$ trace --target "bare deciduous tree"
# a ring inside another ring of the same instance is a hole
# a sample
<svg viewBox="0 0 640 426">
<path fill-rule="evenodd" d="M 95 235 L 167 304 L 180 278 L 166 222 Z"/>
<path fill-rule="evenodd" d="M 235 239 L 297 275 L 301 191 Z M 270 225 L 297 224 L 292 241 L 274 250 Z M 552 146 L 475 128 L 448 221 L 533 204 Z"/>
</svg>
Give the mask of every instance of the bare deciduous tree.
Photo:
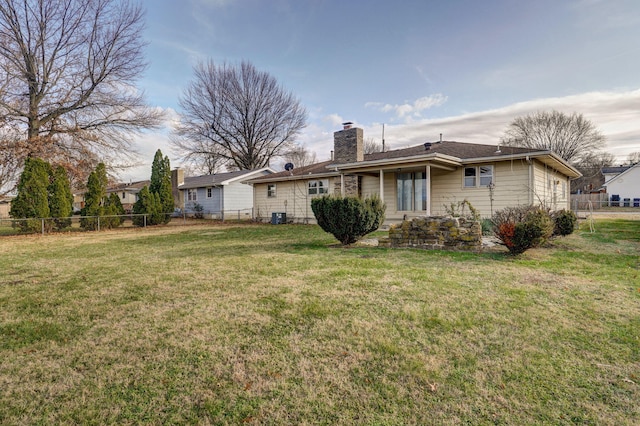
<svg viewBox="0 0 640 426">
<path fill-rule="evenodd" d="M 378 142 L 373 138 L 367 138 L 364 142 L 363 146 L 364 154 L 371 154 L 375 153 L 382 152 L 382 144 Z"/>
<path fill-rule="evenodd" d="M 607 152 L 595 152 L 582 156 L 580 162 L 575 164 L 576 168 L 582 173 L 581 177 L 571 181 L 571 188 L 572 192 L 576 192 L 578 190 L 586 192 L 600 188 L 604 183 L 604 176 L 602 173 L 602 168 L 613 165 L 615 161 L 615 157 L 611 154 Z"/>
<path fill-rule="evenodd" d="M 23 156 L 40 156 L 54 163 L 77 163 L 78 159 L 91 160 L 91 169 L 99 155 L 103 159 L 120 159 L 128 153 L 130 139 L 137 131 L 157 125 L 161 117 L 159 112 L 147 107 L 142 94 L 133 85 L 147 66 L 143 58 L 143 13 L 140 7 L 123 0 L 0 0 L 0 123 L 21 135 L 24 142 Z"/>
<path fill-rule="evenodd" d="M 630 165 L 634 165 L 638 163 L 640 163 L 640 151 L 636 151 L 636 152 L 629 153 L 627 157 L 627 163 Z"/>
<path fill-rule="evenodd" d="M 306 111 L 292 94 L 284 90 L 271 75 L 258 71 L 251 63 L 244 61 L 236 66 L 227 64 L 217 65 L 210 61 L 197 65 L 194 69 L 194 78 L 182 95 L 179 103 L 183 110 L 180 123 L 175 127 L 175 135 L 184 141 L 176 148 L 190 152 L 219 155 L 226 161 L 228 166 L 240 169 L 255 169 L 268 165 L 271 158 L 283 155 L 290 147 L 296 137 L 306 124 Z"/>
<path fill-rule="evenodd" d="M 582 114 L 573 113 L 569 115 L 556 111 L 540 112 L 516 118 L 511 122 L 503 137 L 502 143 L 506 145 L 551 150 L 555 152 L 565 160 L 572 163 L 578 163 L 580 159 L 599 150 L 605 144 L 605 138 L 590 121 L 584 118 Z"/>
<path fill-rule="evenodd" d="M 315 152 L 309 150 L 303 145 L 296 145 L 283 156 L 286 163 L 290 162 L 297 168 L 306 166 L 317 163 L 317 157 Z"/>
<path fill-rule="evenodd" d="M 172 150 L 178 157 L 181 162 L 183 167 L 191 173 L 200 175 L 201 174 L 209 175 L 219 172 L 225 165 L 227 160 L 218 153 L 219 148 L 210 141 L 189 139 L 176 135 L 172 135 L 170 139 L 172 146 Z"/>
</svg>

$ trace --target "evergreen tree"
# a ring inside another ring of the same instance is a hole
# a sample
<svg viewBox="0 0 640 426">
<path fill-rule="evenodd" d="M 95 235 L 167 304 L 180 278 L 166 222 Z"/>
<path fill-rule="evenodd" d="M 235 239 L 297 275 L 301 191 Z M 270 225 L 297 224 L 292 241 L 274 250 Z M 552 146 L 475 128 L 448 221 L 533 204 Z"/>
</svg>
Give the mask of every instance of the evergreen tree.
<svg viewBox="0 0 640 426">
<path fill-rule="evenodd" d="M 103 163 L 99 163 L 95 170 L 89 175 L 87 186 L 87 191 L 85 194 L 85 205 L 81 212 L 81 216 L 100 216 L 104 215 L 104 204 L 106 193 L 106 189 L 108 181 L 106 172 L 106 168 Z M 93 230 L 97 229 L 98 223 L 98 218 L 95 217 L 81 218 L 81 227 L 87 230 Z"/>
<path fill-rule="evenodd" d="M 61 166 L 57 166 L 52 172 L 51 181 L 49 188 L 49 203 L 50 215 L 54 220 L 55 227 L 59 230 L 69 227 L 71 223 L 70 217 L 73 210 L 73 196 L 70 189 L 69 179 L 65 169 Z"/>
<path fill-rule="evenodd" d="M 163 219 L 163 223 L 168 223 L 171 218 L 170 214 L 174 211 L 174 202 L 171 181 L 170 159 L 166 156 L 163 157 L 161 150 L 157 150 L 153 162 L 152 167 L 151 180 L 149 189 L 151 193 L 156 193 L 160 196 L 161 212 L 164 213 Z"/>
<path fill-rule="evenodd" d="M 146 185 L 141 190 L 138 195 L 138 199 L 133 207 L 133 213 L 137 215 L 132 219 L 135 226 L 155 225 L 163 223 L 165 215 L 162 211 L 162 207 L 158 193 L 152 193 Z M 146 215 L 146 221 L 144 216 L 140 215 Z"/>
<path fill-rule="evenodd" d="M 48 195 L 49 182 L 51 171 L 51 166 L 46 162 L 38 158 L 27 158 L 17 188 L 17 195 L 11 204 L 10 215 L 14 218 L 48 218 L 50 214 Z M 42 224 L 40 220 L 27 220 L 19 221 L 18 225 L 22 231 L 31 232 L 40 230 Z"/>
<path fill-rule="evenodd" d="M 122 217 L 125 213 L 124 207 L 123 207 L 119 197 L 116 193 L 112 193 L 107 197 L 105 198 L 104 209 L 104 216 L 110 216 L 101 220 L 101 225 L 104 221 L 106 228 L 115 228 L 121 226 L 125 219 Z"/>
</svg>

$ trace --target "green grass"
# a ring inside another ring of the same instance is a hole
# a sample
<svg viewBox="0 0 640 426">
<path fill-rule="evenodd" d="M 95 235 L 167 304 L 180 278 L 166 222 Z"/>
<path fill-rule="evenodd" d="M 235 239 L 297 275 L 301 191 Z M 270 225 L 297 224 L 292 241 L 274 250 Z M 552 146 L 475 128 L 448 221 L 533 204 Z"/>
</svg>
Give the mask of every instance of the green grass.
<svg viewBox="0 0 640 426">
<path fill-rule="evenodd" d="M 336 248 L 334 239 L 314 226 L 186 226 L 61 235 L 11 237 L 0 240 L 0 424 L 596 424 L 640 424 L 640 221 L 596 221 L 594 234 L 585 225 L 573 235 L 514 258 L 502 251 L 479 254 L 366 247 Z"/>
</svg>

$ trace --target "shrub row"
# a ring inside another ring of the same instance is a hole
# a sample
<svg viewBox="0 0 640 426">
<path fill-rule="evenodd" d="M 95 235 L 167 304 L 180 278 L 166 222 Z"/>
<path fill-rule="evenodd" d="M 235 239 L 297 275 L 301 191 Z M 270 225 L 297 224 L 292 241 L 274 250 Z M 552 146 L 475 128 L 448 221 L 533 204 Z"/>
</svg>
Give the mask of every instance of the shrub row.
<svg viewBox="0 0 640 426">
<path fill-rule="evenodd" d="M 573 232 L 578 217 L 571 211 L 563 210 L 551 213 L 541 207 L 528 205 L 528 206 L 507 207 L 495 213 L 493 217 L 494 234 L 509 250 L 513 254 L 520 254 L 531 248 L 539 246 L 555 235 L 568 235 Z"/>
</svg>

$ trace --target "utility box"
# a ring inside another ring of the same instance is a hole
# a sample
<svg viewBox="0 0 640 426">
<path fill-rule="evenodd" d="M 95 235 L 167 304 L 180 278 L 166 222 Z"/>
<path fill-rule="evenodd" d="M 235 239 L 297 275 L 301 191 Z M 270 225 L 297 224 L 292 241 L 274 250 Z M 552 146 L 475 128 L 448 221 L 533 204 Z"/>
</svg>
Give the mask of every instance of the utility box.
<svg viewBox="0 0 640 426">
<path fill-rule="evenodd" d="M 280 224 L 286 224 L 286 213 L 284 212 L 272 212 L 271 224 L 275 225 Z"/>
</svg>

